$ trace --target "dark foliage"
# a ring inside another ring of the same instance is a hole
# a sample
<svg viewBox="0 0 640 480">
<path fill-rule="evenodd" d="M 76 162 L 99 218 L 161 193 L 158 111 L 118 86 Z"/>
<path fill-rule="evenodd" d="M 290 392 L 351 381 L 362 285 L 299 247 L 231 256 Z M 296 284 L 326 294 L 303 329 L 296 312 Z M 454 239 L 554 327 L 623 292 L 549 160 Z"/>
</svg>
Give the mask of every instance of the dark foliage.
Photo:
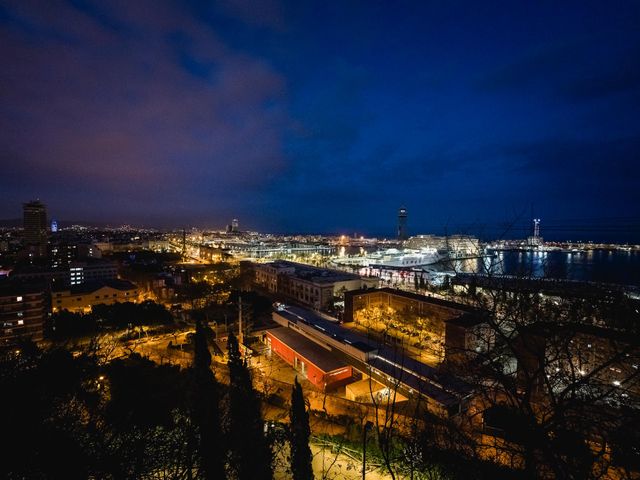
<svg viewBox="0 0 640 480">
<path fill-rule="evenodd" d="M 225 474 L 224 463 L 226 452 L 221 437 L 219 399 L 220 395 L 220 388 L 211 369 L 211 358 L 205 329 L 199 320 L 196 324 L 196 332 L 193 339 L 194 343 L 194 359 L 192 372 L 193 378 L 192 417 L 199 434 L 199 440 L 198 457 L 204 480 L 223 479 Z"/>
<path fill-rule="evenodd" d="M 198 434 L 189 420 L 188 396 L 192 383 L 188 371 L 168 366 L 159 366 L 137 355 L 101 366 L 92 355 L 75 356 L 63 349 L 43 350 L 26 345 L 0 358 L 0 406 L 3 437 L 11 441 L 5 442 L 0 470 L 0 478 L 73 479 L 99 478 L 104 479 L 136 479 L 154 476 L 169 478 L 206 478 L 198 467 Z M 185 445 L 194 445 L 191 451 Z"/>
<path fill-rule="evenodd" d="M 291 396 L 290 423 L 291 468 L 294 480 L 313 480 L 312 461 L 312 456 L 309 444 L 310 431 L 309 418 L 301 386 L 296 377 Z"/>
<path fill-rule="evenodd" d="M 250 373 L 244 360 L 241 355 L 237 339 L 231 334 L 228 340 L 228 344 L 230 384 L 227 401 L 226 424 L 226 433 L 228 437 L 230 450 L 230 464 L 238 480 L 267 480 L 272 478 L 272 458 L 271 447 L 265 433 L 264 424 L 261 414 L 261 403 L 257 393 L 253 388 Z"/>
<path fill-rule="evenodd" d="M 53 314 L 47 321 L 45 328 L 45 334 L 49 339 L 62 340 L 96 333 L 103 329 L 115 329 L 138 328 L 142 326 L 163 325 L 168 325 L 174 322 L 172 315 L 163 305 L 150 301 L 145 301 L 140 303 L 125 302 L 110 305 L 100 304 L 93 306 L 92 312 L 87 314 L 73 313 L 65 310 Z"/>
<path fill-rule="evenodd" d="M 75 359 L 70 353 L 63 350 L 55 350 L 45 353 L 33 348 L 20 348 L 20 353 L 3 357 L 0 366 L 0 408 L 2 435 L 6 439 L 0 469 L 3 478 L 86 478 L 89 470 L 89 458 L 80 441 L 76 438 L 70 425 L 59 421 L 71 413 L 65 409 L 65 404 L 74 398 L 88 409 L 94 407 L 97 401 L 95 394 L 83 385 L 85 379 L 95 376 L 96 366 L 89 359 L 82 357 Z"/>
<path fill-rule="evenodd" d="M 105 406 L 105 417 L 117 427 L 125 428 L 129 426 L 136 426 L 142 428 L 151 428 L 157 426 L 170 427 L 173 421 L 172 412 L 177 409 L 184 407 L 183 393 L 187 385 L 187 380 L 178 367 L 167 365 L 159 365 L 137 354 L 133 354 L 127 358 L 112 361 L 105 369 L 104 377 L 108 380 L 108 384 L 110 391 L 110 399 Z"/>
</svg>

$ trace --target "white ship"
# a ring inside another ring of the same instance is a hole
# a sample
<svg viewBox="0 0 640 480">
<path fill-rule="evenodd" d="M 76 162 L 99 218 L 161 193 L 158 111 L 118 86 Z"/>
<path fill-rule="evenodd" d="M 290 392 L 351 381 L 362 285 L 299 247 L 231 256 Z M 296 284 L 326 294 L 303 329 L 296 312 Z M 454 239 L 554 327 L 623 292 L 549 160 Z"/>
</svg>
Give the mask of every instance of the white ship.
<svg viewBox="0 0 640 480">
<path fill-rule="evenodd" d="M 383 267 L 399 269 L 425 266 L 435 264 L 448 257 L 434 248 L 423 248 L 418 250 L 404 249 L 406 250 L 389 249 L 372 253 L 364 256 L 344 257 L 334 259 L 332 262 L 338 265 L 348 265 L 366 267 Z"/>
</svg>

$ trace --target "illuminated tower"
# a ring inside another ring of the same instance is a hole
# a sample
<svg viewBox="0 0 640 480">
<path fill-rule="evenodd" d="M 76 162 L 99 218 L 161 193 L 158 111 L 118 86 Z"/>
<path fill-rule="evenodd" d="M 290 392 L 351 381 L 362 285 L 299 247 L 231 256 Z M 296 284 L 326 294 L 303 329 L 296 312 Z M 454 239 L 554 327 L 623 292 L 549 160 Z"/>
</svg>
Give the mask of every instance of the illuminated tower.
<svg viewBox="0 0 640 480">
<path fill-rule="evenodd" d="M 403 206 L 399 208 L 398 219 L 398 234 L 397 236 L 398 240 L 405 240 L 408 238 L 407 231 L 407 224 L 406 226 L 407 218 L 407 209 Z"/>
<path fill-rule="evenodd" d="M 239 230 L 239 223 L 238 219 L 233 219 L 231 225 L 232 228 L 231 229 L 232 232 L 238 232 Z"/>
<path fill-rule="evenodd" d="M 46 256 L 47 250 L 47 241 L 48 237 L 47 228 L 47 223 L 46 206 L 38 200 L 23 204 L 23 217 L 24 239 L 25 246 L 29 251 L 30 255 L 37 257 L 42 257 Z"/>
<path fill-rule="evenodd" d="M 538 247 L 544 244 L 543 239 L 540 235 L 540 218 L 534 218 L 532 226 L 533 231 L 533 235 L 528 238 L 528 244 L 532 246 Z"/>
</svg>

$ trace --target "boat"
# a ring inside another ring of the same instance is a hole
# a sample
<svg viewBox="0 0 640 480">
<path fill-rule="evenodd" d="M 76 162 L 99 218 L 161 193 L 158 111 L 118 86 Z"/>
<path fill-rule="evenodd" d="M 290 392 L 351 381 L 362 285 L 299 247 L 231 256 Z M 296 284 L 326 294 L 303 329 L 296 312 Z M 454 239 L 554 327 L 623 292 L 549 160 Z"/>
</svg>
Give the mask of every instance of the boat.
<svg viewBox="0 0 640 480">
<path fill-rule="evenodd" d="M 400 250 L 392 248 L 387 250 L 379 251 L 363 256 L 338 258 L 333 260 L 334 264 L 378 268 L 403 269 L 407 269 L 435 264 L 447 258 L 447 255 L 440 252 L 437 249 L 428 247 L 417 250 L 408 249 Z"/>
</svg>

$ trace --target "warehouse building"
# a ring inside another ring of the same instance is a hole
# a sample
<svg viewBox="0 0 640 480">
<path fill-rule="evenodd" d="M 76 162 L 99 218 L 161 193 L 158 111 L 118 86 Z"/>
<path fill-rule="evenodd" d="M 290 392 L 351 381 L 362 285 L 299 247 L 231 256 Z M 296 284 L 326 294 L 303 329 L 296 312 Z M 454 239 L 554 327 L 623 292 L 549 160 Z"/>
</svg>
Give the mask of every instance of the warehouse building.
<svg viewBox="0 0 640 480">
<path fill-rule="evenodd" d="M 353 374 L 352 367 L 329 351 L 303 335 L 287 327 L 280 327 L 268 331 L 266 340 L 269 353 L 275 353 L 286 362 L 291 365 L 305 378 L 322 391 L 331 390 L 351 382 Z"/>
</svg>

